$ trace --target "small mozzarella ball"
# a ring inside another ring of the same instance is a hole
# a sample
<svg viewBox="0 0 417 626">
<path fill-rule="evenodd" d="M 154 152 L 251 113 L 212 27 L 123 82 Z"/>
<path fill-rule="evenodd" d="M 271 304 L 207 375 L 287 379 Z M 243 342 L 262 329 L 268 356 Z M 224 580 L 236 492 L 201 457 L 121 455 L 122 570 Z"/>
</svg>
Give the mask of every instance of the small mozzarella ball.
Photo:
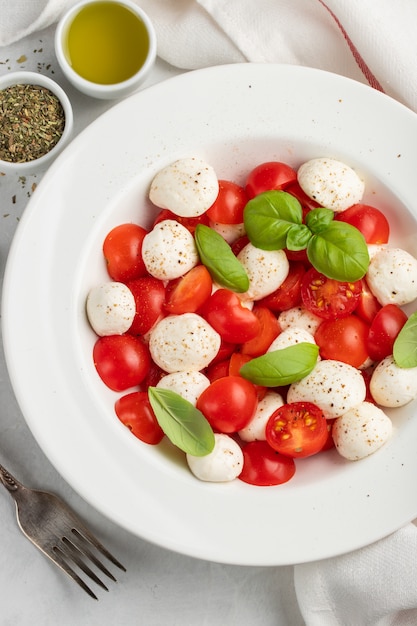
<svg viewBox="0 0 417 626">
<path fill-rule="evenodd" d="M 294 327 L 289 327 L 280 333 L 277 338 L 273 341 L 267 351 L 270 352 L 281 349 L 300 343 L 311 343 L 316 345 L 313 335 L 308 331 L 302 328 Z"/>
<path fill-rule="evenodd" d="M 332 435 L 336 448 L 340 455 L 349 460 L 355 461 L 366 457 L 373 453 L 384 445 L 389 439 L 392 433 L 392 423 L 388 416 L 379 408 L 372 403 L 368 402 L 363 402 L 335 420 L 332 429 Z"/>
<path fill-rule="evenodd" d="M 152 230 L 145 235 L 142 246 L 142 255 L 145 266 L 150 275 L 161 280 L 171 280 L 182 276 L 198 264 L 199 258 L 194 239 L 188 229 L 178 222 L 174 220 L 163 220 L 154 226 Z"/>
<path fill-rule="evenodd" d="M 110 281 L 92 288 L 88 294 L 86 304 L 86 311 L 89 322 L 96 334 L 100 336 L 117 335 L 123 334 L 130 328 L 136 313 L 135 299 L 129 288 L 123 283 Z"/>
<path fill-rule="evenodd" d="M 272 391 L 267 391 L 264 397 L 259 402 L 254 416 L 245 428 L 241 429 L 238 433 L 241 439 L 246 442 L 257 440 L 265 440 L 266 436 L 265 431 L 267 422 L 273 413 L 285 403 L 282 397 L 279 393 Z"/>
<path fill-rule="evenodd" d="M 213 204 L 217 197 L 219 189 L 218 179 L 213 168 L 203 160 L 195 158 L 180 159 L 169 165 L 157 173 L 151 184 L 149 195 L 150 200 L 158 207 L 169 210 L 178 216 L 187 217 L 196 217 L 203 214 Z"/>
<path fill-rule="evenodd" d="M 193 474 L 202 481 L 217 482 L 224 482 L 233 480 L 238 477 L 243 468 L 243 453 L 239 445 L 229 436 L 225 434 L 215 434 L 215 446 L 211 453 L 207 455 L 199 457 L 188 454 L 186 456 L 187 462 L 190 469 Z"/>
<path fill-rule="evenodd" d="M 409 368 L 400 368 L 395 364 L 392 354 L 381 361 L 376 367 L 372 374 L 370 382 L 370 391 L 375 402 L 384 407 L 400 407 L 406 405 L 417 397 L 417 367 Z"/>
<path fill-rule="evenodd" d="M 208 366 L 217 354 L 221 343 L 220 335 L 200 316 L 194 313 L 186 313 L 181 315 L 171 315 L 160 320 L 150 333 L 149 342 L 149 347 L 152 358 L 159 367 L 169 373 L 192 370 L 199 371 Z"/>
<path fill-rule="evenodd" d="M 380 304 L 384 305 L 389 304 L 394 304 L 401 306 L 413 301 L 417 298 L 417 259 L 406 251 L 399 248 L 384 248 L 379 251 L 371 258 L 366 277 L 368 285 Z"/>
<path fill-rule="evenodd" d="M 162 377 L 155 387 L 164 389 L 168 389 L 175 392 L 195 406 L 198 398 L 201 394 L 210 384 L 210 380 L 200 371 L 189 371 L 175 372 Z"/>
<path fill-rule="evenodd" d="M 245 228 L 243 223 L 239 224 L 224 224 L 210 221 L 210 227 L 223 237 L 228 244 L 231 245 L 241 237 L 245 234 Z"/>
<path fill-rule="evenodd" d="M 303 307 L 295 307 L 280 313 L 278 317 L 279 326 L 283 330 L 291 327 L 295 327 L 303 329 L 314 335 L 317 329 L 323 320 Z"/>
<path fill-rule="evenodd" d="M 367 245 L 369 258 L 371 260 L 377 253 L 384 249 L 386 249 L 387 246 L 383 244 L 369 244 Z"/>
<path fill-rule="evenodd" d="M 299 381 L 291 385 L 288 391 L 287 398 L 288 402 L 306 401 L 315 404 L 321 408 L 327 419 L 339 417 L 365 400 L 366 388 L 364 380 L 360 372 L 354 367 L 342 362 L 333 360 L 320 360 L 311 373 Z"/>
<path fill-rule="evenodd" d="M 352 168 L 345 164 L 337 160 L 329 158 L 316 158 L 303 163 L 298 170 L 298 182 L 305 193 L 321 205 L 336 212 L 340 212 L 361 201 L 364 193 L 364 182 Z"/>
<path fill-rule="evenodd" d="M 248 276 L 250 285 L 248 291 L 238 296 L 243 300 L 258 300 L 272 293 L 283 283 L 289 272 L 289 263 L 284 250 L 279 250 L 265 251 L 248 243 L 239 253 L 237 257 L 245 269 Z"/>
</svg>

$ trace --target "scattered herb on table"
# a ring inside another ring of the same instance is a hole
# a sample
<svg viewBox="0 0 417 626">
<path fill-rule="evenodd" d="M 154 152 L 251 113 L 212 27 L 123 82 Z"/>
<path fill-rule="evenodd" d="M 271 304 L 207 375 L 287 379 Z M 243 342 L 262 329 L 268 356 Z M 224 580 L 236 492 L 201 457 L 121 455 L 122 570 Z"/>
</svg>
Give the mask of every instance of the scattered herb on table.
<svg viewBox="0 0 417 626">
<path fill-rule="evenodd" d="M 7 162 L 20 163 L 32 161 L 49 152 L 57 143 L 61 137 L 65 126 L 65 114 L 59 99 L 48 89 L 39 85 L 17 84 L 6 88 L 0 91 L 0 159 Z"/>
</svg>

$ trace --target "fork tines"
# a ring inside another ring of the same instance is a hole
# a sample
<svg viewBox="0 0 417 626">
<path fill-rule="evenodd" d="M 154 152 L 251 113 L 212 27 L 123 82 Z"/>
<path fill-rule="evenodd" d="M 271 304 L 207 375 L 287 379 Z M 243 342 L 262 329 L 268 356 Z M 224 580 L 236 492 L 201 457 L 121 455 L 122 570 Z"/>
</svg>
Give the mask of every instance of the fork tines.
<svg viewBox="0 0 417 626">
<path fill-rule="evenodd" d="M 116 579 L 113 575 L 90 548 L 92 546 L 112 563 L 124 572 L 127 569 L 85 528 L 79 529 L 71 528 L 71 536 L 63 536 L 59 544 L 53 547 L 53 559 L 88 595 L 97 600 L 97 596 L 77 573 L 74 569 L 73 564 L 77 567 L 89 577 L 94 582 L 103 589 L 108 591 L 108 588 L 86 562 L 86 558 L 99 570 L 115 583 Z"/>
</svg>

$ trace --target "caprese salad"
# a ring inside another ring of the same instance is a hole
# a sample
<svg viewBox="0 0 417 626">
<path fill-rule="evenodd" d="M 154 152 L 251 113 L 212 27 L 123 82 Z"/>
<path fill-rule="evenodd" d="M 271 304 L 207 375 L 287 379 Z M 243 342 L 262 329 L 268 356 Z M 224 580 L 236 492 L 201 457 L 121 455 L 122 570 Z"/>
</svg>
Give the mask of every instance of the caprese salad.
<svg viewBox="0 0 417 626">
<path fill-rule="evenodd" d="M 277 485 L 288 481 L 296 471 L 296 460 L 318 454 L 333 447 L 346 459 L 356 461 L 378 451 L 390 438 L 393 425 L 384 408 L 401 407 L 417 398 L 417 312 L 408 317 L 402 307 L 417 300 L 417 259 L 409 251 L 389 245 L 390 224 L 379 208 L 362 203 L 366 184 L 353 168 L 333 158 L 316 158 L 303 163 L 297 170 L 284 162 L 263 162 L 249 171 L 244 186 L 218 177 L 212 166 L 197 157 L 179 159 L 155 175 L 148 194 L 156 212 L 150 229 L 134 223 L 119 224 L 108 233 L 102 245 L 109 280 L 90 289 L 86 301 L 87 318 L 97 337 L 93 350 L 94 365 L 104 384 L 115 392 L 115 414 L 141 442 L 154 445 L 166 437 L 183 451 L 192 474 L 204 481 L 229 481 L 237 478 L 252 485 Z"/>
</svg>

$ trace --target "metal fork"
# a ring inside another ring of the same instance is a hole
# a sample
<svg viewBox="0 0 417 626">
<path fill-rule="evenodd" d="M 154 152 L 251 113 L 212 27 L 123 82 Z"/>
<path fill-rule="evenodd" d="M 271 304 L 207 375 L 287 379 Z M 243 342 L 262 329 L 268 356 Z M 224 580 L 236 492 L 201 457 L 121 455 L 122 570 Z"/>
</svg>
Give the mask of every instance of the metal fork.
<svg viewBox="0 0 417 626">
<path fill-rule="evenodd" d="M 125 567 L 102 545 L 64 502 L 55 495 L 48 492 L 27 488 L 12 476 L 4 467 L 0 465 L 0 481 L 9 492 L 15 501 L 18 524 L 27 538 L 75 581 L 91 598 L 98 599 L 96 595 L 76 572 L 74 566 L 83 572 L 93 581 L 102 588 L 108 591 L 107 587 L 85 561 L 86 558 L 98 569 L 115 583 L 116 580 L 112 573 L 104 566 L 96 555 L 95 551 L 100 553 L 121 570 L 126 571 Z"/>
</svg>

